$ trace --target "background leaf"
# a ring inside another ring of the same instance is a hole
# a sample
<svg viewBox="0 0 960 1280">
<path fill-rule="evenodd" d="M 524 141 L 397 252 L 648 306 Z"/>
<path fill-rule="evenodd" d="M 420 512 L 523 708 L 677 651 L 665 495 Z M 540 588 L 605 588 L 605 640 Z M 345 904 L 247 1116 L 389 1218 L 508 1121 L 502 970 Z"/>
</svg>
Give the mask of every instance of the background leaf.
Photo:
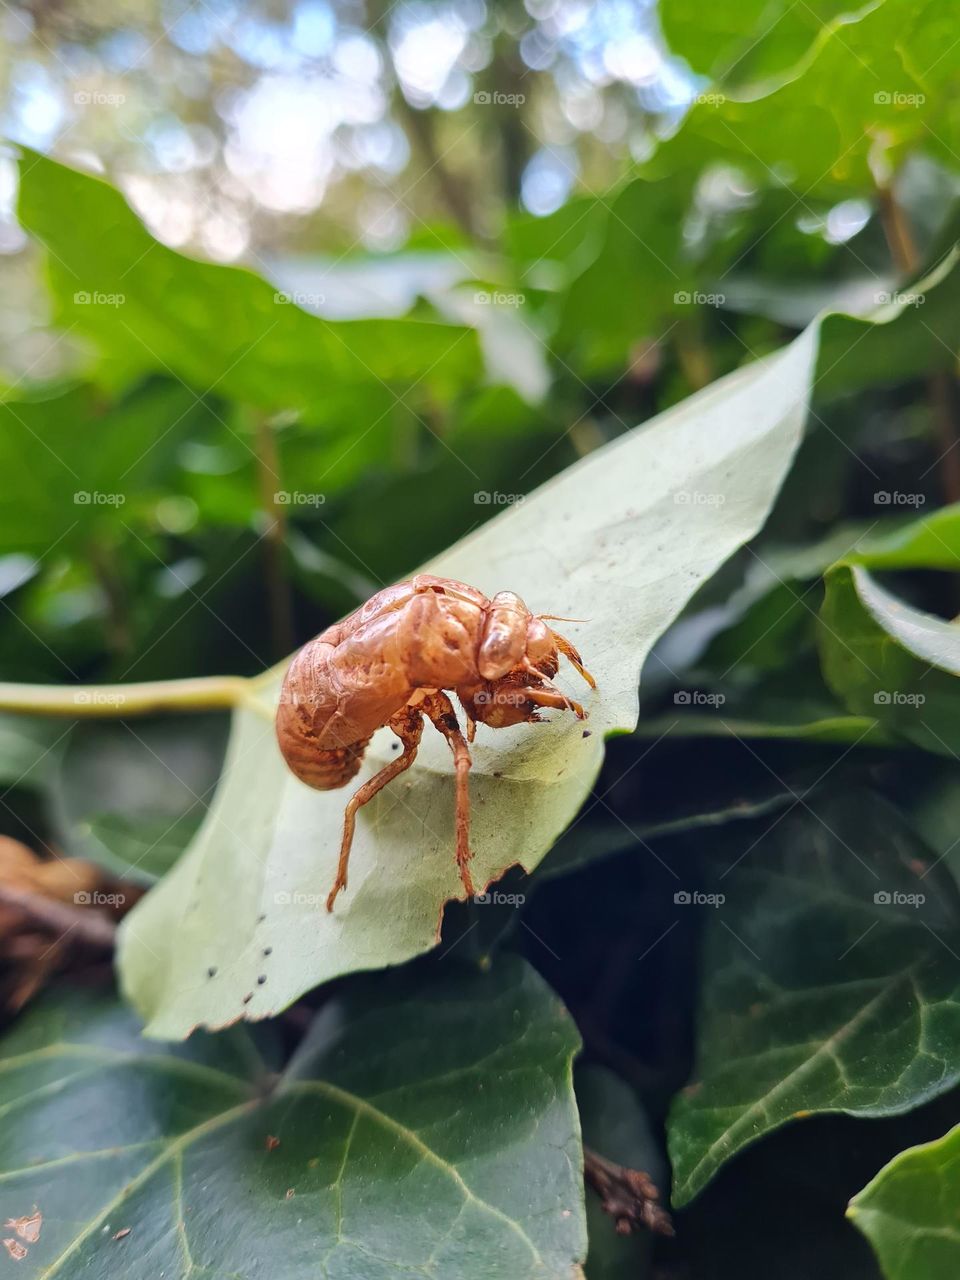
<svg viewBox="0 0 960 1280">
<path fill-rule="evenodd" d="M 950 1280 L 960 1268 L 960 1235 L 955 1207 L 960 1196 L 960 1126 L 938 1140 L 899 1153 L 851 1202 L 847 1215 L 871 1242 L 887 1280 L 910 1280 L 923 1275 L 924 1280 Z"/>
<path fill-rule="evenodd" d="M 815 809 L 801 797 L 772 824 L 724 842 L 712 881 L 700 887 L 725 899 L 708 914 L 696 1080 L 675 1103 L 668 1128 L 678 1204 L 690 1200 L 740 1149 L 785 1122 L 828 1110 L 875 1117 L 908 1110 L 951 1087 L 960 1079 L 956 1049 L 960 1028 L 960 960 L 954 948 L 959 920 L 956 889 L 949 877 L 928 874 L 938 860 L 906 822 L 874 792 L 841 792 Z"/>
<path fill-rule="evenodd" d="M 851 711 L 876 717 L 886 730 L 938 754 L 953 756 L 960 745 L 956 724 L 960 686 L 955 679 L 960 672 L 960 632 L 955 624 L 913 607 L 881 586 L 868 569 L 955 568 L 960 564 L 960 517 L 956 506 L 911 523 L 877 541 L 863 546 L 827 571 L 819 641 L 825 679 Z"/>
<path fill-rule="evenodd" d="M 184 1278 L 199 1271 L 253 1278 L 266 1263 L 286 1277 L 313 1277 L 319 1267 L 346 1278 L 391 1280 L 434 1265 L 449 1280 L 475 1280 L 479 1258 L 489 1280 L 568 1280 L 585 1249 L 579 1173 L 579 1129 L 570 1078 L 576 1035 L 560 1004 L 523 963 L 506 959 L 493 974 L 360 986 L 330 1002 L 282 1075 L 275 1079 L 246 1031 L 194 1038 L 186 1049 L 144 1043 L 131 1016 L 111 1000 L 73 994 L 43 1001 L 0 1042 L 0 1102 L 6 1116 L 0 1148 L 0 1184 L 9 1217 L 41 1209 L 44 1227 L 17 1274 L 48 1278 L 94 1272 L 105 1279 L 138 1271 Z"/>
<path fill-rule="evenodd" d="M 111 385 L 122 385 L 144 371 L 171 373 L 202 395 L 214 390 L 267 411 L 299 410 L 329 421 L 349 412 L 349 388 L 420 383 L 445 393 L 481 372 L 475 334 L 468 328 L 421 320 L 364 320 L 333 322 L 311 316 L 265 280 L 244 269 L 193 261 L 156 242 L 116 190 L 97 178 L 75 171 L 36 153 L 26 152 L 22 166 L 19 211 L 24 226 L 49 249 L 48 267 L 61 323 L 79 328 L 102 346 L 102 371 Z M 69 222 L 60 215 L 65 207 L 73 211 Z M 388 409 L 395 399 L 388 394 L 381 409 Z"/>
</svg>

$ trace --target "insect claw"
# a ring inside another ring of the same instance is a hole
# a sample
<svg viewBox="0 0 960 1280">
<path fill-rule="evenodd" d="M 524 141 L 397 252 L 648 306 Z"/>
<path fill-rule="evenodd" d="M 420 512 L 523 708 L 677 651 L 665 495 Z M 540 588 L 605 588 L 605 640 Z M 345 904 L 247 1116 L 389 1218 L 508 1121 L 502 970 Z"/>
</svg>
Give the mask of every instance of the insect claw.
<svg viewBox="0 0 960 1280">
<path fill-rule="evenodd" d="M 522 692 L 530 701 L 540 706 L 563 710 L 570 710 L 581 720 L 587 718 L 582 706 L 565 695 L 561 690 L 547 684 L 533 688 L 525 688 Z"/>
<path fill-rule="evenodd" d="M 551 629 L 551 633 L 559 651 L 564 654 L 581 676 L 593 690 L 597 688 L 596 681 L 583 665 L 578 651 L 572 643 L 559 633 Z"/>
</svg>

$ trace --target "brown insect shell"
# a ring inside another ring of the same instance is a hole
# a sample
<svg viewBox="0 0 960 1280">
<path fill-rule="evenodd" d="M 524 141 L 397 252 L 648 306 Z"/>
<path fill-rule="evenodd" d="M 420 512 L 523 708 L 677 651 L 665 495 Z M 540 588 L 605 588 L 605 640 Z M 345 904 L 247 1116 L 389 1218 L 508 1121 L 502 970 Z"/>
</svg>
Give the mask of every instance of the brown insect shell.
<svg viewBox="0 0 960 1280">
<path fill-rule="evenodd" d="M 439 579 L 420 579 L 383 590 L 348 618 L 332 626 L 298 652 L 285 675 L 277 717 L 278 742 L 289 767 L 302 781 L 320 789 L 337 788 L 356 774 L 371 735 L 408 701 L 415 689 L 474 686 L 478 683 L 477 655 L 488 603 L 481 593 L 463 584 Z M 430 586 L 444 583 L 443 594 Z"/>
<path fill-rule="evenodd" d="M 483 680 L 498 680 L 521 665 L 527 649 L 528 627 L 534 621 L 522 600 L 514 592 L 498 592 L 487 608 L 478 653 L 477 669 Z"/>
</svg>

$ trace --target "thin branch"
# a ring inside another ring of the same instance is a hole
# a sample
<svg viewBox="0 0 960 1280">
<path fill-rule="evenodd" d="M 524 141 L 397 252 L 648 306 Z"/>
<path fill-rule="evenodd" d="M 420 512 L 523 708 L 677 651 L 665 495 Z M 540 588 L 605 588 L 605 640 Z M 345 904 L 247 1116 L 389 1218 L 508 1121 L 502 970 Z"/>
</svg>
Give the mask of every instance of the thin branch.
<svg viewBox="0 0 960 1280">
<path fill-rule="evenodd" d="M 90 549 L 90 562 L 104 597 L 106 608 L 106 633 L 108 645 L 112 653 L 122 656 L 128 656 L 133 648 L 133 638 L 130 625 L 128 603 L 114 549 L 95 540 Z"/>
<path fill-rule="evenodd" d="M 292 597 L 286 571 L 286 547 L 287 533 L 286 508 L 277 501 L 280 473 L 280 466 L 274 427 L 267 415 L 259 414 L 256 423 L 256 456 L 261 505 L 267 524 L 264 541 L 265 555 L 265 573 L 269 607 L 273 656 L 278 658 L 294 649 Z"/>
<path fill-rule="evenodd" d="M 949 503 L 960 502 L 960 409 L 955 378 L 948 369 L 930 373 L 927 382 L 939 456 L 938 468 L 944 499 Z M 922 264 L 909 223 L 889 181 L 877 185 L 878 210 L 891 258 L 898 272 L 905 277 L 915 276 Z"/>
<path fill-rule="evenodd" d="M 903 210 L 896 198 L 891 183 L 884 183 L 877 186 L 877 200 L 881 223 L 893 263 L 898 271 L 905 276 L 914 275 L 921 266 L 917 248 L 909 223 Z"/>
<path fill-rule="evenodd" d="M 940 451 L 938 467 L 944 496 L 948 503 L 960 503 L 960 434 L 957 429 L 958 415 L 958 400 L 956 380 L 949 370 L 940 370 L 929 374 L 928 385 L 937 437 L 937 446 Z"/>
<path fill-rule="evenodd" d="M 472 199 L 466 181 L 451 172 L 437 144 L 434 126 L 434 118 L 430 111 L 415 108 L 405 98 L 401 90 L 396 96 L 396 106 L 415 141 L 424 164 L 424 172 L 435 179 L 442 199 L 455 222 L 468 238 L 478 240 L 483 238 L 474 216 Z"/>
<path fill-rule="evenodd" d="M 584 1179 L 600 1196 L 603 1210 L 612 1217 L 618 1234 L 628 1235 L 642 1226 L 654 1234 L 672 1237 L 675 1233 L 670 1215 L 659 1203 L 659 1191 L 647 1173 L 616 1164 L 584 1146 Z"/>
<path fill-rule="evenodd" d="M 58 934 L 61 938 L 69 935 L 71 940 L 82 943 L 94 949 L 109 952 L 113 948 L 115 937 L 115 924 L 101 913 L 63 903 L 40 894 L 0 884 L 0 906 L 6 906 L 22 914 L 26 920 L 39 926 L 45 931 Z"/>
</svg>

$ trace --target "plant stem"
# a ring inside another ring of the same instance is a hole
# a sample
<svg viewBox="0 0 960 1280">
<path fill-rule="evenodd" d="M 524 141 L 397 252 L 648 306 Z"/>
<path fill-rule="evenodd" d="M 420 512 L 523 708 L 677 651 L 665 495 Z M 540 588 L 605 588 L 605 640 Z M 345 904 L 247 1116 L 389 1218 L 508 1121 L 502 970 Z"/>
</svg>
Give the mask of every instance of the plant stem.
<svg viewBox="0 0 960 1280">
<path fill-rule="evenodd" d="M 45 897 L 41 894 L 24 890 L 8 885 L 0 885 L 0 905 L 17 911 L 34 924 L 58 934 L 57 941 L 62 941 L 69 933 L 74 941 L 78 941 L 97 950 L 108 951 L 112 949 L 116 932 L 114 923 L 100 912 L 86 910 Z"/>
<path fill-rule="evenodd" d="M 617 1164 L 584 1145 L 584 1179 L 600 1196 L 603 1210 L 613 1218 L 616 1232 L 626 1236 L 643 1226 L 655 1234 L 671 1237 L 675 1234 L 670 1214 L 659 1205 L 659 1191 L 647 1173 Z"/>
<path fill-rule="evenodd" d="M 893 263 L 898 271 L 905 275 L 913 275 L 920 267 L 919 256 L 908 221 L 893 191 L 891 183 L 887 182 L 877 186 L 878 207 L 881 223 Z"/>
<path fill-rule="evenodd" d="M 104 596 L 107 608 L 106 621 L 106 632 L 108 645 L 112 653 L 125 657 L 132 653 L 133 645 L 126 595 L 114 547 L 94 541 L 90 548 L 90 562 Z"/>
<path fill-rule="evenodd" d="M 229 708 L 252 703 L 255 699 L 249 682 L 241 677 L 222 676 L 190 678 L 178 680 L 95 686 L 70 686 L 0 683 L 0 711 L 77 718 L 124 718 L 161 712 L 187 711 L 196 712 Z"/>
<path fill-rule="evenodd" d="M 468 238 L 479 240 L 483 238 L 473 213 L 473 204 L 465 179 L 451 172 L 445 162 L 444 153 L 440 150 L 435 133 L 433 115 L 428 111 L 415 108 L 409 104 L 400 90 L 396 97 L 396 105 L 416 143 L 420 150 L 424 165 L 424 173 L 434 177 L 445 205 L 456 223 Z"/>
<path fill-rule="evenodd" d="M 271 627 L 271 637 L 274 659 L 294 648 L 292 598 L 286 572 L 286 513 L 284 507 L 278 504 L 276 494 L 279 484 L 279 458 L 273 424 L 265 414 L 259 414 L 256 421 L 256 446 L 257 468 L 262 510 L 267 522 L 265 537 L 265 572 Z"/>
<path fill-rule="evenodd" d="M 949 503 L 960 502 L 960 431 L 959 427 L 956 380 L 948 369 L 929 373 L 927 382 L 937 443 L 940 453 L 938 467 L 944 499 Z M 909 224 L 889 182 L 877 185 L 878 210 L 891 258 L 898 272 L 907 277 L 915 275 L 922 263 Z"/>
</svg>

